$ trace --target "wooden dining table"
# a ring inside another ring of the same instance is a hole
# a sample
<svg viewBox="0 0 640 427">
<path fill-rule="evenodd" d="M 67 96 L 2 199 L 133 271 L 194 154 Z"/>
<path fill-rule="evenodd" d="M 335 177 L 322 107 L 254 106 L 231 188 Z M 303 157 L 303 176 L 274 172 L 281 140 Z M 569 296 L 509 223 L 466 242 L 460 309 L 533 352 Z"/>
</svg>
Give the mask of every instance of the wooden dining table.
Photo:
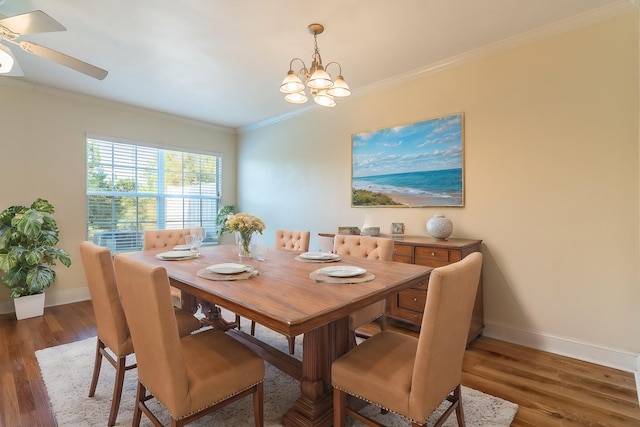
<svg viewBox="0 0 640 427">
<path fill-rule="evenodd" d="M 427 282 L 432 269 L 428 267 L 391 261 L 371 260 L 342 255 L 337 263 L 321 263 L 300 261 L 296 252 L 272 249 L 263 261 L 251 258 L 239 258 L 236 245 L 221 245 L 200 248 L 199 256 L 195 259 L 172 261 L 157 259 L 158 250 L 134 252 L 124 255 L 145 263 L 165 267 L 172 286 L 181 289 L 187 307 L 195 300 L 202 304 L 222 307 L 292 338 L 303 333 L 303 349 L 301 361 L 260 341 L 238 329 L 230 329 L 235 324 L 220 319 L 220 310 L 206 310 L 211 323 L 252 348 L 267 361 L 300 381 L 300 395 L 291 408 L 282 417 L 283 426 L 330 426 L 333 422 L 333 406 L 331 380 L 331 363 L 349 350 L 348 317 L 350 313 L 382 299 L 391 298 L 401 290 Z M 362 268 L 376 277 L 372 280 L 360 283 L 340 284 L 315 281 L 310 276 L 314 271 L 327 266 L 350 266 Z M 218 263 L 240 263 L 253 267 L 259 274 L 243 280 L 211 280 L 198 276 L 197 271 Z"/>
</svg>

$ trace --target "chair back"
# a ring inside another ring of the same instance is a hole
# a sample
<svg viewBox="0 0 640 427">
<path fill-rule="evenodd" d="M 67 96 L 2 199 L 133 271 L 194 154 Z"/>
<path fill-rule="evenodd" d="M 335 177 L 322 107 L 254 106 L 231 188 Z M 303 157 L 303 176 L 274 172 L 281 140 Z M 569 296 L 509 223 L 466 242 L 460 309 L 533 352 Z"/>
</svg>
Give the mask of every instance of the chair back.
<svg viewBox="0 0 640 427">
<path fill-rule="evenodd" d="M 301 252 L 307 252 L 309 248 L 310 236 L 310 231 L 282 230 L 276 230 L 275 235 L 275 241 L 274 248 Z"/>
<path fill-rule="evenodd" d="M 157 230 L 144 230 L 143 250 L 166 248 L 171 249 L 175 246 L 185 244 L 185 237 L 190 234 L 190 229 L 173 229 Z"/>
<path fill-rule="evenodd" d="M 483 257 L 480 252 L 474 252 L 458 262 L 434 269 L 431 273 L 428 285 L 427 296 L 418 344 L 410 389 L 409 404 L 410 417 L 415 420 L 424 420 L 461 381 L 462 364 L 472 312 L 480 278 Z"/>
<path fill-rule="evenodd" d="M 154 267 L 131 259 L 122 254 L 115 257 L 115 270 L 118 289 L 120 293 L 124 310 L 136 351 L 139 381 L 172 413 L 179 413 L 190 404 L 189 400 L 186 368 L 171 298 L 167 273 L 163 267 Z"/>
<path fill-rule="evenodd" d="M 95 244 L 89 241 L 80 242 L 80 252 L 94 311 L 99 337 L 102 341 L 108 347 L 119 357 L 129 355 L 134 351 L 128 326 L 118 292 L 113 265 L 111 253 L 109 249 Z"/>
<path fill-rule="evenodd" d="M 343 235 L 337 234 L 334 239 L 334 253 L 342 255 L 349 255 L 363 258 L 387 261 L 392 261 L 394 243 L 393 239 L 371 237 L 355 235 Z"/>
</svg>

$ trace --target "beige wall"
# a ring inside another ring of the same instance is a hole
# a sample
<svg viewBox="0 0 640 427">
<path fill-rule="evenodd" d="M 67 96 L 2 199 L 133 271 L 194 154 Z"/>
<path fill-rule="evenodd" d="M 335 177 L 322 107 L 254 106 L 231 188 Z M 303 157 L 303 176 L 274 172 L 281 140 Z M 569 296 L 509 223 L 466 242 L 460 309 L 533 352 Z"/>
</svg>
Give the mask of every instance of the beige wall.
<svg viewBox="0 0 640 427">
<path fill-rule="evenodd" d="M 236 136 L 233 130 L 197 123 L 84 97 L 63 96 L 52 89 L 34 88 L 0 76 L 0 210 L 15 204 L 29 204 L 38 197 L 46 198 L 54 204 L 61 235 L 59 247 L 69 251 L 73 264 L 68 270 L 62 266 L 57 267 L 57 280 L 46 294 L 47 306 L 88 296 L 78 248 L 80 241 L 85 240 L 86 209 L 85 205 L 86 175 L 85 147 L 87 134 L 111 137 L 168 148 L 183 147 L 202 152 L 221 154 L 223 158 L 223 203 L 235 203 L 236 155 Z M 8 296 L 8 289 L 1 287 L 0 292 L 0 312 L 12 311 L 12 303 Z"/>
<path fill-rule="evenodd" d="M 610 351 L 632 363 L 640 350 L 639 204 L 639 166 L 638 13 L 634 12 L 520 47 L 390 88 L 352 97 L 329 111 L 315 108 L 312 112 L 286 121 L 243 132 L 239 135 L 238 201 L 241 208 L 261 216 L 268 224 L 267 236 L 282 227 L 311 229 L 314 238 L 311 247 L 317 247 L 317 232 L 334 232 L 339 225 L 360 225 L 368 213 L 387 232 L 392 222 L 405 222 L 407 234 L 426 235 L 425 222 L 433 214 L 442 213 L 454 220 L 454 237 L 483 238 L 486 324 L 495 335 L 512 335 L 541 348 L 561 341 L 566 348 L 578 342 L 577 350 Z M 350 208 L 351 134 L 416 121 L 459 112 L 465 113 L 465 208 Z"/>
</svg>

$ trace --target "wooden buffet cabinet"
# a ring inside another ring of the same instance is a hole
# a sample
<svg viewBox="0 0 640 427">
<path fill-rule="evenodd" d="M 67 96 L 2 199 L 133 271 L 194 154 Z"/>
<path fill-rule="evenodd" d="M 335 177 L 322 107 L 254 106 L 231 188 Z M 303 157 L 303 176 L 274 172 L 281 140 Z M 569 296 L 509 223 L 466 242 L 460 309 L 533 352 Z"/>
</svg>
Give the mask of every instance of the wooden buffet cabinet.
<svg viewBox="0 0 640 427">
<path fill-rule="evenodd" d="M 481 240 L 455 239 L 439 240 L 430 237 L 416 236 L 406 236 L 400 239 L 394 239 L 394 246 L 393 261 L 436 267 L 447 265 L 459 261 L 471 253 L 479 251 Z M 387 306 L 387 317 L 399 320 L 419 329 L 422 320 L 426 299 L 427 284 L 419 287 L 410 288 L 389 299 Z M 481 335 L 484 327 L 483 314 L 483 301 L 482 280 L 480 280 L 473 311 L 467 343 Z"/>
</svg>

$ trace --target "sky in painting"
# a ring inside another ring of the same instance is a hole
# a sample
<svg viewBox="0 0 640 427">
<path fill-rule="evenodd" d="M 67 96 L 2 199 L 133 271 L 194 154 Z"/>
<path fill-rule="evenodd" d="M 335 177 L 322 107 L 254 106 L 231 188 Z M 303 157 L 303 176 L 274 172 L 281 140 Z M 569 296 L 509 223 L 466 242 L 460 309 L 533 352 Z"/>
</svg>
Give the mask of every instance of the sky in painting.
<svg viewBox="0 0 640 427">
<path fill-rule="evenodd" d="M 357 134 L 352 137 L 352 164 L 353 177 L 359 177 L 383 175 L 410 172 L 426 171 L 462 168 L 462 126 L 463 114 L 449 116 L 401 126 Z"/>
</svg>

